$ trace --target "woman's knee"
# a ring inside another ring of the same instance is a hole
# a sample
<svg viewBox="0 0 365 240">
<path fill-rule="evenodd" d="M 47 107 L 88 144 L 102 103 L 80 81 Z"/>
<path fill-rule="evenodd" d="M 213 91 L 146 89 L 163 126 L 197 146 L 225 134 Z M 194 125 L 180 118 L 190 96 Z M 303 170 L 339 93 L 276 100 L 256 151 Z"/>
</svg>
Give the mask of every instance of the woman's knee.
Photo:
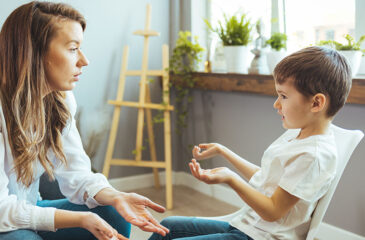
<svg viewBox="0 0 365 240">
<path fill-rule="evenodd" d="M 101 217 L 107 222 L 120 233 L 125 236 L 129 237 L 131 229 L 131 224 L 128 222 L 116 211 L 114 207 L 110 206 L 101 206 L 92 210 L 93 212 L 97 214 Z"/>
<path fill-rule="evenodd" d="M 31 230 L 21 229 L 19 230 L 17 230 L 5 233 L 0 233 L 0 240 L 42 240 L 42 238 L 35 232 Z"/>
</svg>

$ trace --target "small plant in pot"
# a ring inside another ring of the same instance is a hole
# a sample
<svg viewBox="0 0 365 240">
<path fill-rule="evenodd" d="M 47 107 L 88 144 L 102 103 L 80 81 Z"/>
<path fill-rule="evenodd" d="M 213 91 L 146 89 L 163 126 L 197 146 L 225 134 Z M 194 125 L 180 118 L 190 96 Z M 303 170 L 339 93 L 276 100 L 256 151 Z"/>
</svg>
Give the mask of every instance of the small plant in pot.
<svg viewBox="0 0 365 240">
<path fill-rule="evenodd" d="M 209 22 L 205 20 L 206 23 L 211 31 L 218 34 L 219 38 L 223 41 L 225 60 L 226 60 L 227 72 L 238 73 L 247 73 L 247 70 L 250 63 L 250 53 L 249 49 L 247 45 L 251 42 L 251 34 L 253 26 L 251 23 L 251 21 L 246 14 L 234 15 L 230 17 L 224 16 L 224 23 L 218 21 L 218 28 L 213 28 Z"/>
<path fill-rule="evenodd" d="M 267 55 L 267 60 L 268 66 L 270 73 L 272 73 L 275 67 L 287 54 L 286 48 L 287 46 L 287 35 L 283 33 L 273 33 L 270 38 L 266 41 L 266 45 L 270 45 L 271 51 L 267 52 L 266 57 Z"/>
<path fill-rule="evenodd" d="M 361 36 L 359 40 L 356 42 L 352 36 L 348 34 L 347 34 L 343 37 L 347 40 L 347 44 L 343 44 L 339 42 L 332 40 L 324 40 L 320 41 L 317 45 L 322 46 L 327 46 L 337 50 L 343 55 L 344 55 L 349 62 L 351 67 L 353 77 L 356 75 L 359 69 L 362 57 L 365 52 L 365 50 L 361 48 L 361 44 L 365 39 L 365 35 Z"/>
</svg>

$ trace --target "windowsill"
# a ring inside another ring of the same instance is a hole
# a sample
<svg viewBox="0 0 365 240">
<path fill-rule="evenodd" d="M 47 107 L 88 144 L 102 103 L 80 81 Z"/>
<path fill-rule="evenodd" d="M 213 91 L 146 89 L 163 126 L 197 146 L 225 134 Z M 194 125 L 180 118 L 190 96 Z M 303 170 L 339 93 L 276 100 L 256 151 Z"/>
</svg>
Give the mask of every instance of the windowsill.
<svg viewBox="0 0 365 240">
<path fill-rule="evenodd" d="M 220 91 L 237 92 L 247 92 L 259 94 L 272 96 L 276 96 L 276 92 L 272 75 L 262 75 L 244 74 L 222 73 L 211 73 L 197 72 L 193 73 L 193 77 L 197 77 L 195 88 L 199 89 Z M 354 78 L 352 84 L 352 88 L 346 103 L 365 104 L 365 75 L 359 75 Z"/>
</svg>

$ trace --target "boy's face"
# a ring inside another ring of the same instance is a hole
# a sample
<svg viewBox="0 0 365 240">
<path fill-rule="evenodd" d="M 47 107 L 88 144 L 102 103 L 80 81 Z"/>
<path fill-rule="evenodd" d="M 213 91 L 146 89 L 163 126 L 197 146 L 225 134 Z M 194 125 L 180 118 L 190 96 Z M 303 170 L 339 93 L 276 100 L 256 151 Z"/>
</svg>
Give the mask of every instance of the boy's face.
<svg viewBox="0 0 365 240">
<path fill-rule="evenodd" d="M 275 83 L 276 90 L 278 95 L 278 97 L 273 106 L 277 110 L 279 115 L 281 115 L 282 119 L 283 127 L 289 129 L 304 128 L 309 125 L 311 121 L 313 116 L 311 111 L 312 101 L 296 90 L 293 84 L 293 80 L 288 79 L 285 83 L 281 84 Z"/>
</svg>

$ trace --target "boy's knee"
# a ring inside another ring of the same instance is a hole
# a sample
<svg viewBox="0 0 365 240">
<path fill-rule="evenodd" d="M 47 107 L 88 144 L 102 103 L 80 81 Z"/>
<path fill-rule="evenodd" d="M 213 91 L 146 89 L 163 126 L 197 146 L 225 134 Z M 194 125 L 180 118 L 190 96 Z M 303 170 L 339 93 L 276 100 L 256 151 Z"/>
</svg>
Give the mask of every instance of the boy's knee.
<svg viewBox="0 0 365 240">
<path fill-rule="evenodd" d="M 186 222 L 188 218 L 187 217 L 175 216 L 171 216 L 166 218 L 161 221 L 161 225 L 165 226 L 166 227 L 171 230 L 174 229 L 175 226 L 178 226 L 185 223 Z"/>
<path fill-rule="evenodd" d="M 168 228 L 173 225 L 176 224 L 176 220 L 177 221 L 175 216 L 171 216 L 166 218 L 165 218 L 161 221 L 161 225 L 162 225 Z"/>
</svg>

